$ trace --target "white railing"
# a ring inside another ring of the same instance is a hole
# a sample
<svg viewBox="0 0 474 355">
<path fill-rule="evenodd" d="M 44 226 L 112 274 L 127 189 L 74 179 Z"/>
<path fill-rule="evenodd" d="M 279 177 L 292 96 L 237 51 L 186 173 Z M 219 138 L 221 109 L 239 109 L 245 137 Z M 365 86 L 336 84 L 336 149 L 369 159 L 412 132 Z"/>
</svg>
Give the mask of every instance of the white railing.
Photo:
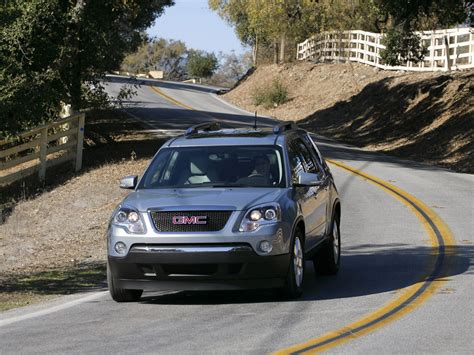
<svg viewBox="0 0 474 355">
<path fill-rule="evenodd" d="M 72 160 L 75 171 L 79 171 L 82 166 L 82 156 L 84 133 L 85 114 L 81 113 L 67 117 L 61 120 L 32 130 L 21 134 L 13 139 L 0 141 L 0 185 L 6 185 L 19 179 L 37 172 L 41 181 L 45 180 L 47 168 Z"/>
<path fill-rule="evenodd" d="M 297 45 L 297 60 L 335 61 L 339 62 L 348 60 L 370 65 L 387 70 L 428 71 L 474 68 L 474 28 L 458 28 L 443 30 L 416 32 L 421 36 L 422 44 L 428 49 L 427 54 L 423 60 L 416 64 L 412 62 L 405 62 L 398 66 L 391 66 L 384 64 L 380 56 L 380 50 L 387 48 L 381 43 L 383 34 L 361 31 L 325 32 L 314 36 Z"/>
</svg>

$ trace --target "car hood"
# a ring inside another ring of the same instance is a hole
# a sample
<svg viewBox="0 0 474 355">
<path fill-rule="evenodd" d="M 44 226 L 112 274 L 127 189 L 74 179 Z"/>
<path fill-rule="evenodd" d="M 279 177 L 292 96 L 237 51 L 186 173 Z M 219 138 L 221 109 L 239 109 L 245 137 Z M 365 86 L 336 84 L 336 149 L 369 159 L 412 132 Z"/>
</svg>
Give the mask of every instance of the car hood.
<svg viewBox="0 0 474 355">
<path fill-rule="evenodd" d="M 286 190 L 278 188 L 189 188 L 185 189 L 170 189 L 140 190 L 130 193 L 121 204 L 137 208 L 140 212 L 145 212 L 150 209 L 173 210 L 197 210 L 201 209 L 236 210 L 246 210 L 251 207 L 263 203 L 267 203 L 277 201 Z"/>
</svg>

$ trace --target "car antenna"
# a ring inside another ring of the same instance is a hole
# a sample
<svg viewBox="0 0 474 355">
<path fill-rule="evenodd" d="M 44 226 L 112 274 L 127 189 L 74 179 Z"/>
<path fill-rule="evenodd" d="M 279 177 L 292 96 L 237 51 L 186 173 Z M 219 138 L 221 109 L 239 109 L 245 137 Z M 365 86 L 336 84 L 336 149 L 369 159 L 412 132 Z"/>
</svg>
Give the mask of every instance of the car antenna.
<svg viewBox="0 0 474 355">
<path fill-rule="evenodd" d="M 255 131 L 257 128 L 257 111 L 255 111 L 255 115 L 254 126 Z"/>
</svg>

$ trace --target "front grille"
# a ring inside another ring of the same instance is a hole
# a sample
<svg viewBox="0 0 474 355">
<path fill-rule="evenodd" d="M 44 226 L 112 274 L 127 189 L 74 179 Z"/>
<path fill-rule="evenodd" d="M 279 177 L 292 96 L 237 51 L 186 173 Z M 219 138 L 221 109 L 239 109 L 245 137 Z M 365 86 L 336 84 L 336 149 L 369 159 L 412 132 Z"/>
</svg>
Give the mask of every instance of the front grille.
<svg viewBox="0 0 474 355">
<path fill-rule="evenodd" d="M 213 232 L 222 230 L 226 224 L 232 212 L 233 211 L 151 211 L 150 214 L 156 230 L 160 232 Z M 202 217 L 205 216 L 206 218 L 200 218 L 198 222 L 206 221 L 206 224 L 194 224 L 193 217 Z M 177 224 L 172 221 L 180 223 L 181 224 Z"/>
</svg>

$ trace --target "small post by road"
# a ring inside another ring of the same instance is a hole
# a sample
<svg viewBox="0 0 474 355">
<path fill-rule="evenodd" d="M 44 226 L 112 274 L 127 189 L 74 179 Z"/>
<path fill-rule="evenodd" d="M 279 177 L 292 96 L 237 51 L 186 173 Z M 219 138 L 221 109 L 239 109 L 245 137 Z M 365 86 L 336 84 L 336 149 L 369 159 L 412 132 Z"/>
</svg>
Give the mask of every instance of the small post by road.
<svg viewBox="0 0 474 355">
<path fill-rule="evenodd" d="M 80 170 L 81 170 L 82 166 L 83 144 L 84 134 L 85 118 L 85 114 L 83 113 L 79 116 L 78 123 L 77 144 L 76 151 L 75 170 L 76 172 Z"/>
<path fill-rule="evenodd" d="M 45 181 L 46 170 L 47 160 L 47 155 L 48 133 L 48 128 L 46 127 L 41 130 L 40 147 L 40 162 L 39 175 L 39 179 L 41 182 Z"/>
</svg>

